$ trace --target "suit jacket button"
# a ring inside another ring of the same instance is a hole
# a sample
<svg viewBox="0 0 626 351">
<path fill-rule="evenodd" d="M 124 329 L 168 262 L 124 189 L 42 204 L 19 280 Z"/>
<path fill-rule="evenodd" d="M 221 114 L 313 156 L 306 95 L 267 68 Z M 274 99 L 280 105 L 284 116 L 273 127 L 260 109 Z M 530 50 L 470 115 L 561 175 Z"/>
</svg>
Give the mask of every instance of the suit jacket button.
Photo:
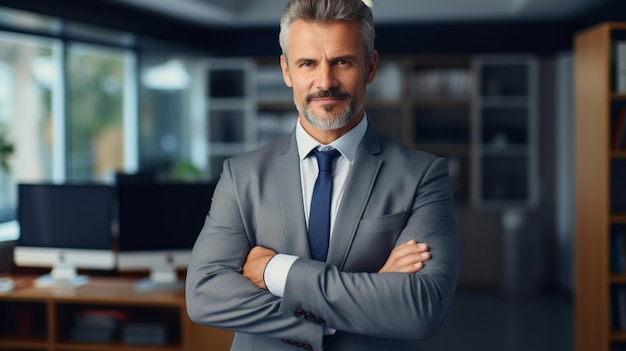
<svg viewBox="0 0 626 351">
<path fill-rule="evenodd" d="M 306 312 L 305 314 L 305 318 L 307 321 L 314 322 L 316 320 L 316 316 L 313 314 L 309 312 Z"/>
<path fill-rule="evenodd" d="M 311 345 L 306 343 L 300 342 L 299 342 L 295 345 L 298 347 L 307 350 L 312 351 L 313 349 Z"/>
<path fill-rule="evenodd" d="M 293 340 L 289 339 L 281 339 L 282 342 L 292 345 L 297 345 L 297 342 Z"/>
<path fill-rule="evenodd" d="M 313 349 L 313 347 L 309 344 L 289 339 L 281 339 L 281 341 L 290 345 L 310 351 L 314 350 Z"/>
</svg>

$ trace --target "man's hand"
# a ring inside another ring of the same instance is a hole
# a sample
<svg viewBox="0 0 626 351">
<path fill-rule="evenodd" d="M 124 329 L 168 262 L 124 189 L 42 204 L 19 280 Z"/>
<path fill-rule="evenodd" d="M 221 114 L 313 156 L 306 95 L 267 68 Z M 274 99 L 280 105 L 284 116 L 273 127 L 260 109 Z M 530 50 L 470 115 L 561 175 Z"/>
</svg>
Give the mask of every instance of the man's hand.
<svg viewBox="0 0 626 351">
<path fill-rule="evenodd" d="M 427 244 L 423 243 L 418 243 L 414 240 L 410 240 L 397 246 L 397 247 L 392 250 L 389 257 L 383 267 L 379 271 L 379 273 L 394 272 L 413 273 L 417 272 L 423 268 L 425 262 L 431 258 Z"/>
<path fill-rule="evenodd" d="M 278 253 L 260 246 L 253 247 L 249 253 L 243 267 L 243 276 L 262 289 L 267 289 L 264 280 L 264 272 L 267 265 L 271 258 Z"/>
</svg>

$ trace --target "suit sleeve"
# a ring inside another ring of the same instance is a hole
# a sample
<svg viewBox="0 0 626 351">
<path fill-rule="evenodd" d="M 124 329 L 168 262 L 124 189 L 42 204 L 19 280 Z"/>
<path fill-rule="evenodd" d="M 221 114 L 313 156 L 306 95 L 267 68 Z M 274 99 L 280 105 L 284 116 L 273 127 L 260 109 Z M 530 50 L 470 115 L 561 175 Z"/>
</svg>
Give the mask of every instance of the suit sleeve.
<svg viewBox="0 0 626 351">
<path fill-rule="evenodd" d="M 214 194 L 211 209 L 206 219 L 205 224 L 194 246 L 190 263 L 188 267 L 186 281 L 186 300 L 189 317 L 195 322 L 200 324 L 247 333 L 262 334 L 279 339 L 291 339 L 302 340 L 314 345 L 319 345 L 323 335 L 323 327 L 283 313 L 279 309 L 281 300 L 270 293 L 257 287 L 241 275 L 243 265 L 251 246 L 247 237 L 244 223 L 241 218 L 228 161 L 224 165 L 224 170 Z"/>
<path fill-rule="evenodd" d="M 448 177 L 448 169 L 445 159 L 439 158 L 432 163 L 420 181 L 407 222 L 397 239 L 396 244 L 412 239 L 429 244 L 431 258 L 421 271 L 414 274 L 396 273 L 378 273 L 340 272 L 337 267 L 320 262 L 301 258 L 295 262 L 289 273 L 281 307 L 285 314 L 308 314 L 324 321 L 327 327 L 350 333 L 390 338 L 424 339 L 432 336 L 440 324 L 453 297 L 458 277 L 459 263 L 453 200 Z"/>
</svg>

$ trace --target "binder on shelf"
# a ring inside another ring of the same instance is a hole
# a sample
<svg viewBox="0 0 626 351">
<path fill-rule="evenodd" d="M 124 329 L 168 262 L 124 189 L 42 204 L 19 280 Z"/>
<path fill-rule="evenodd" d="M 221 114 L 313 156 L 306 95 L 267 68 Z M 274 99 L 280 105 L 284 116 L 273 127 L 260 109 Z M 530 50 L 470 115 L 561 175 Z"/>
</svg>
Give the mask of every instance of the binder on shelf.
<svg viewBox="0 0 626 351">
<path fill-rule="evenodd" d="M 122 329 L 122 342 L 126 344 L 139 345 L 165 345 L 168 339 L 167 326 L 161 323 L 127 323 Z"/>
<path fill-rule="evenodd" d="M 471 79 L 469 70 L 464 68 L 433 68 L 420 70 L 414 73 L 411 82 L 411 91 L 416 97 L 423 98 L 455 98 L 468 97 L 470 94 Z"/>
<path fill-rule="evenodd" d="M 626 41 L 616 41 L 615 43 L 616 59 L 616 88 L 617 92 L 622 93 L 626 93 Z"/>
<path fill-rule="evenodd" d="M 609 197 L 610 201 L 609 204 L 610 213 L 616 215 L 626 215 L 626 185 L 625 181 L 626 177 L 626 159 L 621 157 L 619 158 L 615 158 L 610 161 L 610 176 L 609 180 L 610 192 Z M 626 225 L 614 225 L 615 230 L 626 231 Z"/>
<path fill-rule="evenodd" d="M 611 234 L 610 252 L 610 265 L 612 273 L 624 273 L 626 269 L 626 247 L 625 240 L 626 232 L 617 230 L 613 230 Z"/>
<path fill-rule="evenodd" d="M 626 331 L 626 286 L 622 285 L 615 287 L 612 298 L 613 308 L 611 309 L 613 322 L 613 329 L 621 332 Z"/>
<path fill-rule="evenodd" d="M 81 342 L 106 343 L 112 342 L 116 337 L 117 332 L 126 316 L 123 312 L 115 310 L 109 310 L 89 309 L 80 312 L 75 315 L 70 337 L 72 341 Z"/>
<path fill-rule="evenodd" d="M 626 148 L 626 107 L 623 107 L 618 113 L 614 127 L 612 145 L 614 149 L 619 150 Z"/>
</svg>

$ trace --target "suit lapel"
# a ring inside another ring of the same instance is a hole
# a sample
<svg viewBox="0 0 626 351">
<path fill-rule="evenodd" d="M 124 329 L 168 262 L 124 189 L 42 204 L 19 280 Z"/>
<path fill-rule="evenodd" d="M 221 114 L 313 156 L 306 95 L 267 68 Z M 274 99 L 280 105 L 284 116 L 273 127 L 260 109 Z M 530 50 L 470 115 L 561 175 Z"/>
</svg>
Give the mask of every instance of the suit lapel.
<svg viewBox="0 0 626 351">
<path fill-rule="evenodd" d="M 342 269 L 346 259 L 360 220 L 367 204 L 372 191 L 373 186 L 383 161 L 373 155 L 380 153 L 380 147 L 377 134 L 369 127 L 358 149 L 357 155 L 351 169 L 349 174 L 341 203 L 339 207 L 329 247 L 327 262 L 335 265 Z"/>
<path fill-rule="evenodd" d="M 279 211 L 281 213 L 284 232 L 283 234 L 288 247 L 291 253 L 296 256 L 310 258 L 310 252 L 304 211 L 303 206 L 299 160 L 294 132 L 285 144 L 282 154 L 276 161 L 276 176 L 273 178 L 277 181 L 276 188 L 278 189 Z"/>
</svg>

